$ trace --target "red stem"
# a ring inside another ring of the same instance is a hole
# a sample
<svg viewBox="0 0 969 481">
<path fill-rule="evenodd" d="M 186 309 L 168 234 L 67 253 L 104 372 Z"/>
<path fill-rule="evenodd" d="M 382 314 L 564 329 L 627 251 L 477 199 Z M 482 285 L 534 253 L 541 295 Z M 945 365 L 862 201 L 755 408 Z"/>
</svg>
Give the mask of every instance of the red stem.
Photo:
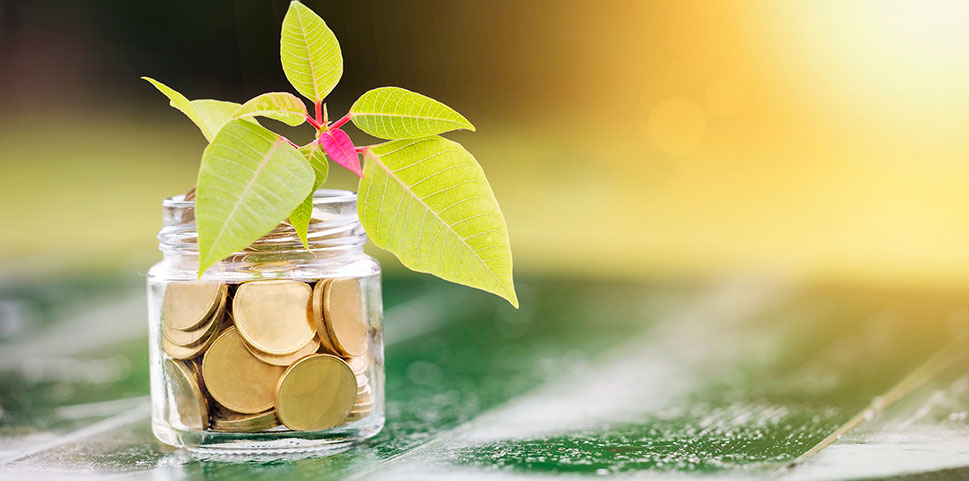
<svg viewBox="0 0 969 481">
<path fill-rule="evenodd" d="M 312 126 L 318 130 L 323 126 L 312 117 L 307 114 L 306 119 Z"/>
<path fill-rule="evenodd" d="M 279 136 L 280 139 L 284 140 L 292 146 L 298 150 L 300 148 L 297 145 L 288 139 L 282 136 Z"/>
<path fill-rule="evenodd" d="M 323 124 L 322 113 L 322 101 L 319 101 L 315 103 L 315 114 L 316 118 L 315 118 L 318 125 L 322 126 Z"/>
<path fill-rule="evenodd" d="M 351 117 L 351 113 L 347 113 L 347 114 L 338 120 L 333 123 L 330 127 L 331 128 L 338 128 L 345 124 L 349 121 Z"/>
</svg>

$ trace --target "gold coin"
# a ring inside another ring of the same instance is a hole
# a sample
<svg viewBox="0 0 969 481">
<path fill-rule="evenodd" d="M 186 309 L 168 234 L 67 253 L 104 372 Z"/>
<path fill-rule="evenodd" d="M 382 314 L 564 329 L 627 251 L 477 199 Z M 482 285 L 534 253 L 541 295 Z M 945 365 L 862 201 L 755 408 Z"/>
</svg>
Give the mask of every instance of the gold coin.
<svg viewBox="0 0 969 481">
<path fill-rule="evenodd" d="M 360 404 L 358 403 L 354 405 L 347 417 L 347 422 L 349 422 L 357 420 L 367 416 L 373 412 L 374 404 L 372 401 L 370 403 Z"/>
<path fill-rule="evenodd" d="M 355 279 L 335 279 L 326 285 L 323 297 L 323 315 L 328 335 L 334 347 L 341 354 L 347 356 L 358 356 L 367 352 L 369 337 L 368 329 L 364 317 L 364 309 L 359 282 Z"/>
<path fill-rule="evenodd" d="M 347 361 L 354 373 L 359 376 L 366 373 L 369 366 L 369 360 L 370 362 L 369 356 L 363 355 L 361 356 L 354 356 L 347 360 Z"/>
<path fill-rule="evenodd" d="M 348 417 L 364 417 L 368 415 L 374 411 L 371 407 L 364 409 L 358 409 L 354 408 L 348 415 Z"/>
<path fill-rule="evenodd" d="M 213 410 L 212 421 L 212 429 L 216 431 L 229 432 L 255 432 L 265 430 L 280 425 L 273 409 L 262 413 L 250 414 L 235 413 L 224 408 L 218 407 Z"/>
<path fill-rule="evenodd" d="M 313 288 L 312 306 L 314 325 L 318 338 L 321 344 L 320 352 L 338 355 L 340 354 L 333 346 L 329 336 L 323 316 L 323 302 L 325 287 L 333 280 L 327 279 L 320 279 Z"/>
<path fill-rule="evenodd" d="M 327 354 L 315 354 L 301 359 L 288 368 L 279 381 L 276 391 L 276 402 L 277 416 L 284 425 L 294 430 L 320 430 L 332 427 L 342 423 L 355 403 L 357 386 L 352 370 L 341 358 Z"/>
<path fill-rule="evenodd" d="M 162 322 L 162 335 L 172 343 L 179 346 L 188 347 L 197 345 L 205 341 L 209 335 L 221 325 L 222 318 L 225 314 L 225 309 L 227 296 L 223 296 L 218 307 L 208 320 L 196 329 L 188 331 L 180 330 L 172 328 L 166 324 Z"/>
<path fill-rule="evenodd" d="M 359 420 L 365 417 L 370 414 L 370 411 L 365 412 L 351 412 L 347 417 L 344 422 L 351 422 Z"/>
<path fill-rule="evenodd" d="M 253 355 L 262 361 L 269 364 L 286 367 L 292 364 L 301 358 L 314 353 L 319 349 L 320 345 L 319 340 L 314 337 L 302 348 L 294 353 L 286 355 L 280 355 L 264 353 L 246 343 L 246 346 Z"/>
<path fill-rule="evenodd" d="M 183 362 L 166 358 L 165 367 L 168 377 L 171 395 L 174 401 L 178 421 L 185 429 L 204 430 L 208 427 L 208 406 L 194 371 Z"/>
<path fill-rule="evenodd" d="M 358 387 L 361 388 L 368 386 L 369 386 L 369 378 L 365 375 L 356 375 L 355 377 L 357 381 Z"/>
<path fill-rule="evenodd" d="M 162 336 L 161 341 L 163 349 L 171 358 L 182 360 L 186 360 L 194 358 L 209 348 L 218 336 L 220 328 L 221 322 L 217 322 L 208 337 L 204 338 L 202 342 L 194 346 L 186 347 L 177 345 L 168 340 L 166 337 Z"/>
<path fill-rule="evenodd" d="M 202 358 L 202 376 L 209 394 L 216 402 L 233 411 L 246 414 L 260 413 L 273 407 L 275 402 L 275 388 L 285 368 L 264 363 L 251 354 L 235 327 L 230 327 L 221 333 Z"/>
<path fill-rule="evenodd" d="M 374 399 L 372 395 L 368 393 L 363 395 L 358 395 L 353 406 L 352 410 L 358 410 L 369 409 L 373 407 L 374 403 Z"/>
<path fill-rule="evenodd" d="M 226 293 L 226 288 L 225 284 L 213 282 L 173 282 L 167 285 L 164 296 L 162 310 L 162 321 L 173 329 L 186 330 L 194 330 L 208 320 Z"/>
<path fill-rule="evenodd" d="M 261 351 L 270 354 L 291 354 L 303 348 L 315 335 L 311 304 L 312 291 L 309 285 L 303 282 L 288 280 L 252 281 L 239 286 L 233 299 L 233 316 L 240 335 L 252 346 Z"/>
<path fill-rule="evenodd" d="M 200 386 L 204 389 L 204 387 L 202 384 L 201 375 L 198 362 L 193 359 L 191 360 L 187 360 L 183 361 L 186 366 L 195 377 Z"/>
<path fill-rule="evenodd" d="M 216 323 L 213 317 L 196 330 L 190 331 L 182 331 L 171 328 L 164 324 L 162 325 L 161 330 L 162 334 L 167 341 L 178 346 L 187 347 L 191 347 L 202 343 L 211 332 Z"/>
<path fill-rule="evenodd" d="M 206 400 L 206 404 L 209 406 L 211 412 L 212 405 L 218 406 L 214 403 L 209 403 L 207 392 L 201 373 L 200 359 L 196 358 L 195 359 L 183 361 L 191 370 L 194 375 L 203 395 Z"/>
</svg>

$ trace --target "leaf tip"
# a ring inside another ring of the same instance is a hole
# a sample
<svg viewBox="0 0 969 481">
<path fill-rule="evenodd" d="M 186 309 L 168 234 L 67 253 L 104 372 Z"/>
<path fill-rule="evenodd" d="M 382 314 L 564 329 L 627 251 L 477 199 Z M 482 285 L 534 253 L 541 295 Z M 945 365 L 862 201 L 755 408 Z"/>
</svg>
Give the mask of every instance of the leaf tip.
<svg viewBox="0 0 969 481">
<path fill-rule="evenodd" d="M 149 83 L 157 89 L 161 91 L 165 85 L 151 77 L 147 76 L 142 76 L 139 78 Z"/>
<path fill-rule="evenodd" d="M 303 247 L 307 252 L 311 252 L 311 251 L 308 245 L 308 225 L 309 219 L 307 219 L 307 224 L 298 223 L 294 223 L 291 216 L 289 222 L 290 224 L 296 232 L 299 239 Z"/>
<path fill-rule="evenodd" d="M 515 309 L 519 309 L 519 302 L 515 288 L 513 282 L 509 285 L 505 286 L 505 292 L 501 296 L 509 302 Z"/>
<path fill-rule="evenodd" d="M 463 128 L 469 131 L 473 132 L 477 131 L 474 125 L 465 117 L 459 113 L 456 112 L 461 122 L 459 123 L 463 123 Z"/>
<path fill-rule="evenodd" d="M 205 264 L 207 263 L 203 261 L 201 257 L 200 256 L 197 275 L 197 279 L 201 280 L 202 277 L 204 273 L 211 265 L 211 263 Z"/>
<path fill-rule="evenodd" d="M 304 249 L 308 252 L 313 253 L 308 245 L 308 243 L 307 234 L 303 234 L 299 236 L 300 238 L 301 243 Z"/>
<path fill-rule="evenodd" d="M 509 302 L 516 310 L 519 309 L 519 302 L 516 295 L 515 295 L 513 291 L 511 299 L 507 299 Z"/>
<path fill-rule="evenodd" d="M 198 272 L 198 276 L 200 279 L 205 272 L 219 259 L 212 259 L 212 251 L 211 246 L 207 245 L 207 242 L 199 242 L 199 253 Z"/>
</svg>

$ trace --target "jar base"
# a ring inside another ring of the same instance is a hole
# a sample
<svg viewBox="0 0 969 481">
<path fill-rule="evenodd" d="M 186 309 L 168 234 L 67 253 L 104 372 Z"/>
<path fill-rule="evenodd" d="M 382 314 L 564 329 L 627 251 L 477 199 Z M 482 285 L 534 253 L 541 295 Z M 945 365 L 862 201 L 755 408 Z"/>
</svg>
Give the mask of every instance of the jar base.
<svg viewBox="0 0 969 481">
<path fill-rule="evenodd" d="M 285 430 L 254 433 L 233 433 L 186 430 L 175 428 L 165 423 L 153 423 L 152 429 L 156 438 L 165 444 L 178 448 L 183 448 L 195 454 L 222 456 L 257 456 L 261 455 L 280 456 L 327 456 L 339 453 L 378 434 L 384 423 L 383 416 L 376 419 L 371 418 L 363 419 L 341 427 L 323 431 L 293 431 Z"/>
</svg>

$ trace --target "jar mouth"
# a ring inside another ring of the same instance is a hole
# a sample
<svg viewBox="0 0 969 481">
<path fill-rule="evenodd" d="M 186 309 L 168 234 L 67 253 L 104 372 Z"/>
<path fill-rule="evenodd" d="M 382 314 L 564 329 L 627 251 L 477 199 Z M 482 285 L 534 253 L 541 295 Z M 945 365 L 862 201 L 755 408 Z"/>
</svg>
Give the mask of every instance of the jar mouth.
<svg viewBox="0 0 969 481">
<path fill-rule="evenodd" d="M 350 205 L 355 204 L 357 197 L 356 193 L 348 190 L 334 189 L 319 189 L 313 193 L 313 206 L 326 206 L 333 207 L 337 204 L 345 204 Z M 184 200 L 186 194 L 182 194 L 163 199 L 162 206 L 165 208 L 194 208 L 195 204 L 195 200 Z"/>
<path fill-rule="evenodd" d="M 313 207 L 304 244 L 291 224 L 286 219 L 238 254 L 250 256 L 254 253 L 272 253 L 284 256 L 298 256 L 308 253 L 312 255 L 328 252 L 360 252 L 367 238 L 357 215 L 357 194 L 349 190 L 320 189 L 313 193 Z M 158 235 L 160 249 L 167 255 L 197 255 L 197 226 L 195 222 L 196 201 L 184 199 L 184 194 L 162 200 L 163 226 Z"/>
</svg>

